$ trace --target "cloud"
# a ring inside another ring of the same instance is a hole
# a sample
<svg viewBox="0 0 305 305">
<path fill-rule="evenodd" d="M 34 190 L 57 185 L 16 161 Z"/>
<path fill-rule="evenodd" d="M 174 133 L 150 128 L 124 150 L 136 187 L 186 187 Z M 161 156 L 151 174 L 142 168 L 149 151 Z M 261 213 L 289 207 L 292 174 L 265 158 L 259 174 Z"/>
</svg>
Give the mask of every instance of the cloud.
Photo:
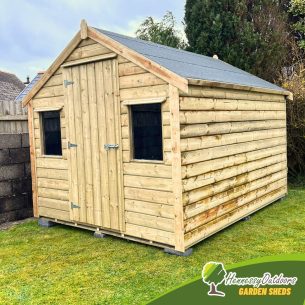
<svg viewBox="0 0 305 305">
<path fill-rule="evenodd" d="M 17 74 L 21 79 L 25 79 L 27 75 L 34 77 L 37 71 L 47 69 L 48 67 L 77 31 L 79 27 L 80 20 L 85 18 L 90 25 L 131 36 L 134 36 L 136 30 L 139 25 L 147 16 L 162 17 L 167 10 L 171 10 L 177 18 L 179 22 L 183 16 L 184 1 L 170 0 L 166 1 L 158 0 L 147 2 L 136 0 L 89 0 L 0 0 L 0 68 Z"/>
</svg>

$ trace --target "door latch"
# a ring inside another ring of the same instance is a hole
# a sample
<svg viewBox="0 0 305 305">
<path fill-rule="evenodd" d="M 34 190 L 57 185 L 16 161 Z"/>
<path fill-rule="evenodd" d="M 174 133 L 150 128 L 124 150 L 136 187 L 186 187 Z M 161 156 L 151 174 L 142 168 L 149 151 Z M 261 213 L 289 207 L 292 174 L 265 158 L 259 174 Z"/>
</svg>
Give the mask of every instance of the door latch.
<svg viewBox="0 0 305 305">
<path fill-rule="evenodd" d="M 68 142 L 68 149 L 74 148 L 77 147 L 77 144 L 75 144 Z"/>
<path fill-rule="evenodd" d="M 64 87 L 67 88 L 68 86 L 73 84 L 74 82 L 73 81 L 65 80 L 64 81 Z"/>
<path fill-rule="evenodd" d="M 115 149 L 119 147 L 119 144 L 104 144 L 105 151 L 106 150 Z"/>
<path fill-rule="evenodd" d="M 71 203 L 71 209 L 76 209 L 74 208 L 80 209 L 80 206 L 72 202 Z"/>
</svg>

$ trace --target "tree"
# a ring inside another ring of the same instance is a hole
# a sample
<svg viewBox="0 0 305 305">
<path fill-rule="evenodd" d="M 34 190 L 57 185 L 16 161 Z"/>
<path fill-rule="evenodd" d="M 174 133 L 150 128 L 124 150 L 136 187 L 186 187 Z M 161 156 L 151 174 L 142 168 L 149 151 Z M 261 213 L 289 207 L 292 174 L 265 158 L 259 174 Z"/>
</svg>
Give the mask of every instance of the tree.
<svg viewBox="0 0 305 305">
<path fill-rule="evenodd" d="M 287 15 L 283 9 L 282 1 L 276 0 L 187 0 L 185 7 L 185 22 L 186 26 L 185 30 L 189 45 L 188 49 L 193 52 L 211 56 L 216 54 L 223 60 L 233 65 L 270 81 L 275 81 L 278 77 L 289 50 L 286 46 L 285 42 L 288 36 L 287 19 Z"/>
<path fill-rule="evenodd" d="M 304 50 L 305 50 L 305 1 L 303 0 L 291 0 L 289 11 L 291 13 L 292 17 L 291 19 L 292 23 L 292 27 L 294 31 L 295 38 L 298 43 L 299 47 Z"/>
<path fill-rule="evenodd" d="M 159 23 L 151 17 L 146 18 L 141 24 L 136 32 L 136 36 L 141 39 L 149 41 L 176 48 L 183 49 L 186 47 L 186 43 L 182 37 L 182 35 L 176 28 L 177 24 L 173 15 L 169 10 L 163 17 Z"/>
<path fill-rule="evenodd" d="M 217 290 L 217 286 L 225 280 L 226 272 L 222 263 L 212 262 L 206 263 L 202 271 L 202 276 L 203 282 L 209 285 L 210 286 L 210 290 L 207 295 L 214 296 L 219 296 L 223 297 L 226 294 L 222 292 Z"/>
</svg>

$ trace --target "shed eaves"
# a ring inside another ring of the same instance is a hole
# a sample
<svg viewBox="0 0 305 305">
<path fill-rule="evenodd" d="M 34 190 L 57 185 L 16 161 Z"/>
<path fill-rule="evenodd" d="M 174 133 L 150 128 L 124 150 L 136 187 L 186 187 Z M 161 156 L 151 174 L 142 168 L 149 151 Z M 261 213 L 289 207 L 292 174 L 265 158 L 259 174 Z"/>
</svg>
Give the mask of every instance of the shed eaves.
<svg viewBox="0 0 305 305">
<path fill-rule="evenodd" d="M 147 58 L 157 63 L 171 71 L 187 79 L 196 79 L 227 84 L 233 84 L 258 88 L 269 89 L 280 91 L 285 91 L 284 89 L 242 70 L 220 60 L 206 56 L 158 44 L 127 36 L 96 28 L 96 30 L 127 47 L 141 54 Z"/>
</svg>

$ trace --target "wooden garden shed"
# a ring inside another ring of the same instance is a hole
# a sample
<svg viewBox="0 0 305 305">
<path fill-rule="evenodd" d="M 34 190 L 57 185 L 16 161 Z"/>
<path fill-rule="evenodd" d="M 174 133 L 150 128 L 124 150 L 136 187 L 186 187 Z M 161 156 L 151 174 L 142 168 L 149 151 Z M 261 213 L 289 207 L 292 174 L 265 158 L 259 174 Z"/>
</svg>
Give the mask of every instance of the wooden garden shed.
<svg viewBox="0 0 305 305">
<path fill-rule="evenodd" d="M 289 92 L 230 65 L 220 60 L 152 43 L 87 26 L 86 22 L 82 20 L 80 30 L 23 100 L 23 106 L 28 105 L 35 217 L 50 221 L 88 229 L 162 247 L 168 251 L 179 254 L 188 253 L 191 246 L 248 215 L 287 195 L 286 106 L 286 99 L 291 97 Z"/>
</svg>

